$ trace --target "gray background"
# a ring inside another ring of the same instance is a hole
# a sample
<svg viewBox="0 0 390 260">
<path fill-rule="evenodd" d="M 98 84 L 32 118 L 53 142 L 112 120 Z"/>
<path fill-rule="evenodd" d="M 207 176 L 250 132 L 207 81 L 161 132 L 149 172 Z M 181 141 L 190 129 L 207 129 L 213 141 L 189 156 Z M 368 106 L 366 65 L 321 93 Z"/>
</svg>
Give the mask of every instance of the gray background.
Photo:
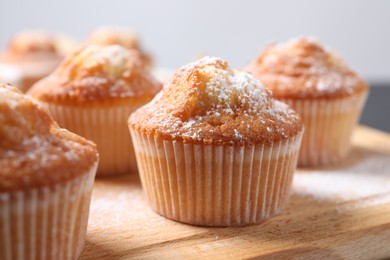
<svg viewBox="0 0 390 260">
<path fill-rule="evenodd" d="M 326 44 L 337 50 L 353 68 L 365 76 L 374 87 L 362 121 L 390 132 L 390 108 L 387 100 L 390 94 L 390 1 L 382 0 L 371 1 L 355 0 L 337 0 L 317 1 L 313 0 L 279 1 L 268 1 L 242 0 L 238 1 L 208 0 L 172 0 L 160 1 L 145 0 L 141 1 L 73 0 L 62 1 L 44 0 L 27 1 L 17 0 L 10 1 L 0 0 L 0 47 L 4 47 L 9 37 L 19 30 L 40 28 L 63 32 L 83 40 L 90 31 L 101 25 L 118 25 L 132 28 L 140 34 L 143 45 L 157 57 L 158 66 L 173 69 L 192 60 L 202 52 L 226 58 L 234 68 L 243 66 L 257 55 L 262 46 L 273 41 L 283 41 L 299 35 L 312 35 L 318 37 Z M 386 113 L 381 112 L 384 108 Z"/>
</svg>

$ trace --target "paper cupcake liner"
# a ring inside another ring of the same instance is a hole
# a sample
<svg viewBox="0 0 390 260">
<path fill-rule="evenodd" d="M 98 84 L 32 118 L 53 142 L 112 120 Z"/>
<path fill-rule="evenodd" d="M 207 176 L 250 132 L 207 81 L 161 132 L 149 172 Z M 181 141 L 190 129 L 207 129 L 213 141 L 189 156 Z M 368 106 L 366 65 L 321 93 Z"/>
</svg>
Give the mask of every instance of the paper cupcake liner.
<svg viewBox="0 0 390 260">
<path fill-rule="evenodd" d="M 0 259 L 4 260 L 21 259 L 77 259 L 81 252 L 84 243 L 88 219 L 91 193 L 97 165 L 96 165 L 85 174 L 73 180 L 47 187 L 38 188 L 24 191 L 4 192 L 0 192 Z"/>
<path fill-rule="evenodd" d="M 302 134 L 290 139 L 269 145 L 233 146 L 200 145 L 159 139 L 143 134 L 131 129 L 142 184 L 152 208 L 158 213 L 166 217 L 177 221 L 196 225 L 213 226 L 231 226 L 246 225 L 261 222 L 280 212 L 286 204 L 296 163 Z"/>
<path fill-rule="evenodd" d="M 41 103 L 48 108 L 52 115 L 59 125 L 75 133 L 95 142 L 98 149 L 100 158 L 97 176 L 121 174 L 129 173 L 133 171 L 137 171 L 136 161 L 131 138 L 128 131 L 127 121 L 130 114 L 135 111 L 138 107 L 129 106 L 101 107 L 80 107 L 68 106 L 46 103 Z"/>
<path fill-rule="evenodd" d="M 305 133 L 303 137 L 298 162 L 298 166 L 316 166 L 334 163 L 342 160 L 348 153 L 350 149 L 352 132 L 359 119 L 367 97 L 366 93 L 333 100 L 304 100 L 282 99 L 280 100 L 286 103 L 298 113 L 301 115 L 305 128 Z"/>
</svg>

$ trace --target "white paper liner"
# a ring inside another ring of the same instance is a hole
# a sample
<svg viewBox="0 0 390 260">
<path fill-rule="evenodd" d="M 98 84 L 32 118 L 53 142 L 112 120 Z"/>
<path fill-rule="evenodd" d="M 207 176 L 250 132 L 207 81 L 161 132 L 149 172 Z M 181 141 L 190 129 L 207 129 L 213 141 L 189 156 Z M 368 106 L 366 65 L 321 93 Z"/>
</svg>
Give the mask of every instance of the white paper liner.
<svg viewBox="0 0 390 260">
<path fill-rule="evenodd" d="M 305 132 L 302 140 L 301 149 L 298 160 L 298 166 L 317 166 L 330 164 L 338 162 L 345 158 L 350 149 L 352 132 L 359 119 L 367 97 L 366 93 L 333 100 L 304 100 L 282 99 L 280 100 L 286 103 L 298 113 L 301 115 L 305 128 Z"/>
<path fill-rule="evenodd" d="M 286 203 L 296 165 L 299 148 L 302 134 L 290 139 L 269 145 L 233 146 L 200 145 L 188 144 L 182 142 L 157 139 L 140 133 L 131 129 L 142 184 L 152 208 L 158 213 L 173 220 L 196 225 L 213 226 L 234 226 L 258 223 L 271 217 L 281 211 Z"/>
<path fill-rule="evenodd" d="M 106 175 L 126 174 L 137 170 L 136 160 L 131 138 L 128 131 L 127 121 L 130 114 L 138 108 L 130 105 L 126 106 L 104 107 L 82 107 L 66 106 L 40 102 L 47 107 L 54 118 L 60 126 L 65 128 L 96 143 L 99 153 L 100 158 L 97 176 Z"/>
<path fill-rule="evenodd" d="M 9 192 L 0 192 L 0 259 L 4 260 L 21 259 L 77 259 L 81 253 L 84 243 L 87 226 L 92 188 L 97 166 L 97 163 L 88 172 L 72 180 L 57 184 L 50 187 L 35 188 L 30 190 Z"/>
</svg>

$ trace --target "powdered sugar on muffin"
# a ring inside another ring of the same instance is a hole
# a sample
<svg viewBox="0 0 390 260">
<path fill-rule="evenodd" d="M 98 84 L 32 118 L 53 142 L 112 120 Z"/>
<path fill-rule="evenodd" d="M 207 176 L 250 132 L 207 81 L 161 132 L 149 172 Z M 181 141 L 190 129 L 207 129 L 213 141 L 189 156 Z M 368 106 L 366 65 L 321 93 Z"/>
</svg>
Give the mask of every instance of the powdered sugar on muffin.
<svg viewBox="0 0 390 260">
<path fill-rule="evenodd" d="M 148 95 L 153 96 L 160 90 L 161 86 L 144 67 L 141 61 L 140 54 L 134 50 L 128 50 L 118 45 L 102 46 L 91 45 L 83 48 L 76 52 L 65 60 L 57 70 L 46 78 L 36 84 L 30 91 L 31 96 L 38 97 L 41 101 L 78 102 L 105 100 L 115 98 L 121 98 L 134 97 L 142 95 Z"/>
<path fill-rule="evenodd" d="M 291 97 L 298 98 L 311 97 L 316 98 L 321 97 L 340 96 L 344 96 L 367 89 L 367 83 L 347 66 L 343 60 L 339 55 L 325 47 L 323 47 L 319 41 L 311 37 L 302 37 L 290 40 L 284 43 L 272 44 L 265 48 L 253 63 L 250 64 L 244 69 L 250 72 L 264 84 L 271 88 L 275 97 Z"/>
<path fill-rule="evenodd" d="M 81 137 L 61 128 L 54 122 L 49 113 L 15 88 L 9 85 L 1 84 L 0 90 L 0 190 L 15 190 L 33 186 L 41 186 L 71 178 L 76 177 L 78 173 L 82 173 L 89 169 L 97 160 L 97 154 L 95 145 Z"/>
<path fill-rule="evenodd" d="M 155 135 L 168 139 L 183 140 L 187 142 L 224 144 L 229 143 L 245 144 L 282 140 L 295 135 L 302 129 L 300 118 L 284 104 L 272 99 L 270 90 L 263 87 L 259 81 L 246 72 L 233 70 L 228 66 L 227 62 L 219 58 L 211 57 L 206 57 L 198 61 L 184 66 L 178 70 L 160 94 L 156 96 L 152 102 L 136 111 L 130 118 L 129 123 L 139 128 L 144 129 Z"/>
<path fill-rule="evenodd" d="M 128 49 L 134 49 L 139 51 L 140 53 L 143 64 L 150 67 L 152 64 L 152 60 L 149 54 L 142 50 L 140 44 L 139 39 L 137 34 L 131 30 L 127 28 L 115 27 L 105 26 L 95 29 L 90 35 L 87 40 L 88 44 L 104 46 L 113 45 L 120 45 Z"/>
</svg>

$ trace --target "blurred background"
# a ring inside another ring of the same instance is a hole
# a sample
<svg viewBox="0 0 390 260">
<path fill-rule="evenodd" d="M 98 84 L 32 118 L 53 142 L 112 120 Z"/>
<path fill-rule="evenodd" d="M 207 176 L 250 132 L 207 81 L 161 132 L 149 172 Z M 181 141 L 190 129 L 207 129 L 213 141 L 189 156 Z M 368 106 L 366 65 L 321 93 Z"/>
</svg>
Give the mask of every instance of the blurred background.
<svg viewBox="0 0 390 260">
<path fill-rule="evenodd" d="M 204 53 L 222 57 L 228 60 L 232 66 L 238 68 L 243 66 L 253 59 L 265 44 L 275 41 L 284 41 L 292 37 L 310 35 L 317 37 L 325 44 L 336 50 L 342 55 L 349 65 L 368 79 L 372 87 L 371 93 L 361 123 L 390 132 L 390 54 L 390 1 L 382 0 L 371 1 L 355 0 L 339 1 L 335 0 L 321 1 L 306 0 L 296 1 L 266 1 L 244 0 L 237 1 L 207 0 L 189 0 L 185 1 L 173 0 L 158 1 L 146 0 L 138 1 L 76 0 L 58 1 L 40 0 L 30 1 L 14 0 L 0 2 L 0 9 L 3 13 L 0 17 L 0 47 L 4 50 L 10 37 L 19 31 L 29 29 L 41 29 L 68 34 L 81 41 L 85 40 L 89 33 L 97 27 L 104 25 L 113 25 L 131 28 L 138 33 L 144 48 L 153 54 L 159 68 L 175 69 L 181 65 L 189 62 Z"/>
</svg>

